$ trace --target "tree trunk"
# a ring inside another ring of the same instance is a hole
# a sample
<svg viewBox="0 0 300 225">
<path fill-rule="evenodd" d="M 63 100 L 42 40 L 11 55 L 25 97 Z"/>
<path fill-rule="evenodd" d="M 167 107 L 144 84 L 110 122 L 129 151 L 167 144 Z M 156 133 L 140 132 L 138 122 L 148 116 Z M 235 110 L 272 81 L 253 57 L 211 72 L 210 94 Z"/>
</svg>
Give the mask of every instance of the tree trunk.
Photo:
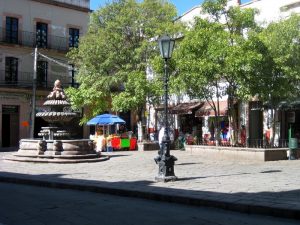
<svg viewBox="0 0 300 225">
<path fill-rule="evenodd" d="M 270 144 L 273 148 L 274 144 L 276 131 L 275 120 L 275 115 L 274 108 L 275 107 L 271 106 L 271 128 L 272 126 L 270 137 Z"/>
<path fill-rule="evenodd" d="M 233 146 L 237 144 L 238 140 L 238 118 L 235 111 L 233 98 L 229 96 L 228 101 L 228 118 L 229 122 L 230 138 L 230 142 Z"/>
</svg>

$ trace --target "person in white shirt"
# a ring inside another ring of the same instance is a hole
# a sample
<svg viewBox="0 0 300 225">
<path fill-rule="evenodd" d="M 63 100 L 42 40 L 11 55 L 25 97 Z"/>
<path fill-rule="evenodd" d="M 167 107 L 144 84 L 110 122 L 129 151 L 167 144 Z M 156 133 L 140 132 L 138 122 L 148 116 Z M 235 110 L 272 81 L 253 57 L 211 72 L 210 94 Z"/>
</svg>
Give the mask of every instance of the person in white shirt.
<svg viewBox="0 0 300 225">
<path fill-rule="evenodd" d="M 166 128 L 162 127 L 159 132 L 158 141 L 159 141 L 160 151 L 162 151 L 163 145 L 163 138 L 165 130 L 165 129 Z M 174 140 L 174 135 L 171 129 L 170 128 L 169 133 L 170 142 L 171 144 Z"/>
<path fill-rule="evenodd" d="M 157 165 L 160 162 L 162 154 L 164 153 L 163 148 L 164 147 L 163 144 L 164 131 L 165 131 L 164 127 L 162 127 L 159 132 L 158 136 L 159 148 L 160 146 L 158 153 L 158 157 L 157 155 L 154 159 Z M 174 134 L 172 130 L 170 129 L 169 131 L 170 145 L 173 141 L 174 143 Z"/>
</svg>

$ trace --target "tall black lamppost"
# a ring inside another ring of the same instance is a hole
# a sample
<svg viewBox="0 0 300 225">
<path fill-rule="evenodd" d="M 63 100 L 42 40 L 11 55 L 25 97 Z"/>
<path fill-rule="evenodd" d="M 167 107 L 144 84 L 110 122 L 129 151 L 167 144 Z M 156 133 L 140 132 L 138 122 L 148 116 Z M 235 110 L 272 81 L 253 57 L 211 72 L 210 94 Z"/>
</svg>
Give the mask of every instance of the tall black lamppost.
<svg viewBox="0 0 300 225">
<path fill-rule="evenodd" d="M 167 61 L 171 58 L 175 43 L 175 40 L 167 36 L 162 36 L 158 41 L 161 55 L 165 62 L 164 67 L 165 76 L 164 77 L 164 134 L 162 142 L 162 146 L 159 152 L 159 155 L 155 158 L 155 162 L 159 165 L 159 170 L 158 174 L 155 178 L 156 181 L 164 181 L 162 182 L 173 181 L 177 179 L 174 173 L 174 162 L 178 159 L 170 154 L 170 138 L 169 134 L 168 111 L 168 82 L 169 78 L 167 68 Z"/>
</svg>

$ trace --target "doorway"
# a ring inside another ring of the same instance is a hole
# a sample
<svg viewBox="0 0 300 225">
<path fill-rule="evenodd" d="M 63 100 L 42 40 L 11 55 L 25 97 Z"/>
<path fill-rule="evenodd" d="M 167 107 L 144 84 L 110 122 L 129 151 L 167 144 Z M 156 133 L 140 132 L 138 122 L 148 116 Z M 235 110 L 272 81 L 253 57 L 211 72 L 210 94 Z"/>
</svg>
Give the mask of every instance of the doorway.
<svg viewBox="0 0 300 225">
<path fill-rule="evenodd" d="M 248 143 L 250 147 L 259 147 L 263 146 L 263 113 L 262 108 L 263 110 L 262 103 L 257 101 L 256 101 L 254 102 L 250 102 L 249 105 L 249 138 Z"/>
<path fill-rule="evenodd" d="M 2 147 L 17 147 L 19 142 L 19 106 L 9 105 L 3 105 L 2 108 Z"/>
</svg>

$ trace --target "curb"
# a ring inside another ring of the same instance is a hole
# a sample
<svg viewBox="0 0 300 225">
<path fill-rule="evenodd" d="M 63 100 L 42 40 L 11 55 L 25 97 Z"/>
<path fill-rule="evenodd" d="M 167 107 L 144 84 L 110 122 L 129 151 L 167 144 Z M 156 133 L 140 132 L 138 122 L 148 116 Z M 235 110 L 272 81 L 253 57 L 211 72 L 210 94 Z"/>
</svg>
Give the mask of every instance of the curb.
<svg viewBox="0 0 300 225">
<path fill-rule="evenodd" d="M 72 183 L 67 183 L 55 181 L 45 181 L 34 179 L 28 179 L 16 177 L 0 176 L 0 182 L 1 182 L 30 185 L 35 186 L 54 188 L 75 190 L 82 191 L 87 191 L 96 193 L 100 193 L 114 195 L 126 197 L 132 197 L 165 202 L 176 203 L 196 206 L 207 207 L 211 207 L 243 213 L 254 214 L 258 214 L 276 217 L 279 217 L 300 220 L 300 210 L 288 208 L 273 207 L 261 205 L 256 205 L 252 202 L 244 203 L 228 201 L 221 201 L 210 199 L 201 198 L 203 199 L 180 196 L 177 196 L 165 194 L 145 192 L 145 191 L 130 190 L 126 189 L 96 186 L 85 184 L 84 185 Z"/>
</svg>

